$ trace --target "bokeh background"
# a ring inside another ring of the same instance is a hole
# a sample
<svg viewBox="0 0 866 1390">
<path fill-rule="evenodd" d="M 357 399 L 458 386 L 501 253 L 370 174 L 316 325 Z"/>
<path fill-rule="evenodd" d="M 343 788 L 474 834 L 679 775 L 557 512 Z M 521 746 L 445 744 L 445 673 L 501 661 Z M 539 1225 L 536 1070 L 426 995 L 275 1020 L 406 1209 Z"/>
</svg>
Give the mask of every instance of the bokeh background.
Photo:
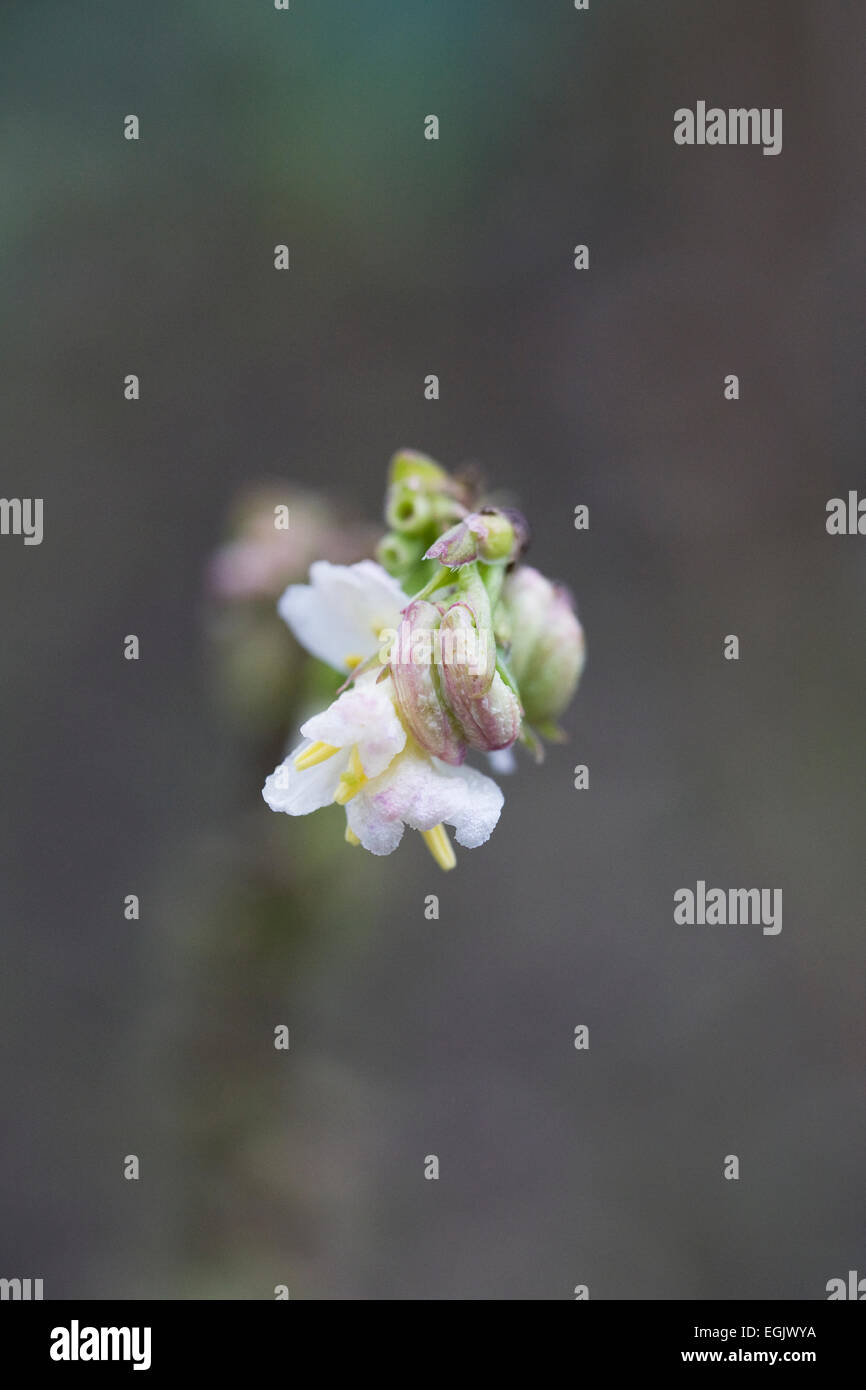
<svg viewBox="0 0 866 1390">
<path fill-rule="evenodd" d="M 2 537 L 3 998 L 0 1275 L 44 1278 L 46 1297 L 267 1298 L 284 1282 L 295 1299 L 564 1299 L 585 1282 L 593 1299 L 825 1298 L 826 1280 L 864 1266 L 864 803 L 866 540 L 825 535 L 825 501 L 862 484 L 864 16 L 842 1 L 595 0 L 585 14 L 565 0 L 296 0 L 281 14 L 266 0 L 5 0 L 1 13 L 2 495 L 45 498 L 44 544 Z M 289 637 L 214 603 L 208 577 L 241 495 L 262 483 L 323 494 L 335 546 L 379 521 L 386 460 L 400 445 L 426 450 L 450 467 L 473 461 L 526 508 L 535 529 L 531 561 L 574 589 L 589 641 L 588 673 L 566 721 L 572 739 L 510 780 L 495 837 L 442 877 L 416 835 L 381 862 L 342 844 L 339 811 L 300 823 L 270 814 L 259 793 L 294 708 L 273 709 L 297 658 Z M 673 111 L 696 102 L 784 108 L 784 153 L 674 146 Z M 784 931 L 674 926 L 673 892 L 696 882 L 784 889 Z M 123 400 L 125 373 L 141 375 L 141 401 Z M 740 662 L 722 660 L 724 634 L 739 634 Z M 141 921 L 123 920 L 125 894 L 141 895 Z M 141 637 L 140 662 L 122 660 L 125 634 Z M 572 790 L 574 763 L 589 764 L 590 790 Z M 278 242 L 291 246 L 291 272 L 272 269 Z M 727 372 L 741 376 L 740 402 L 722 399 Z M 291 1052 L 273 1050 L 276 1023 L 291 1027 Z M 140 116 L 140 142 L 121 138 L 126 113 Z M 590 244 L 590 271 L 572 269 L 577 242 Z M 441 400 L 424 401 L 426 373 L 440 374 Z M 422 139 L 428 112 L 441 119 L 439 143 Z M 122 1179 L 128 1153 L 141 1158 L 140 1182 Z M 573 1050 L 576 1024 L 590 1026 L 590 1051 Z M 591 507 L 588 533 L 571 524 L 578 502 Z M 428 1153 L 440 1156 L 439 1183 L 422 1178 Z M 721 1176 L 729 1153 L 740 1156 L 740 1182 Z M 440 894 L 440 921 L 423 918 L 430 892 Z"/>
</svg>

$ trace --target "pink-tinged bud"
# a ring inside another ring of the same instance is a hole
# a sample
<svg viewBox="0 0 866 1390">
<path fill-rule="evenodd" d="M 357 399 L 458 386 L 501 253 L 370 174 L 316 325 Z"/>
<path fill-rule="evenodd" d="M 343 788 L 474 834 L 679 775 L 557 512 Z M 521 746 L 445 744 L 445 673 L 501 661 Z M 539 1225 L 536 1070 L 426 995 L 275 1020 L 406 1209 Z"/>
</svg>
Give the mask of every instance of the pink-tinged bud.
<svg viewBox="0 0 866 1390">
<path fill-rule="evenodd" d="M 439 690 L 439 669 L 435 660 L 435 643 L 438 633 L 440 614 L 435 605 L 418 599 L 404 610 L 390 658 L 390 668 L 398 707 L 407 729 L 427 752 L 453 765 L 459 765 L 465 758 L 466 746 L 441 698 Z"/>
<path fill-rule="evenodd" d="M 521 566 L 506 578 L 501 597 L 511 643 L 508 655 L 508 665 L 518 685 L 527 721 L 542 728 L 556 721 L 571 699 L 577 687 L 585 661 L 584 635 L 567 589 L 552 583 L 530 566 Z"/>
<path fill-rule="evenodd" d="M 493 679 L 496 663 L 496 645 L 493 633 L 489 626 L 480 626 L 475 613 L 468 603 L 460 601 L 451 605 L 442 617 L 439 629 L 439 654 L 441 665 L 441 680 L 444 692 L 452 704 L 455 697 L 474 701 L 487 693 Z"/>
<path fill-rule="evenodd" d="M 496 671 L 487 692 L 477 699 L 467 699 L 460 688 L 449 687 L 449 703 L 459 723 L 460 729 L 468 744 L 475 749 L 490 752 L 510 747 L 519 736 L 523 715 L 520 700 Z"/>
<path fill-rule="evenodd" d="M 438 560 L 444 566 L 455 569 L 478 560 L 488 564 L 513 562 L 525 549 L 529 539 L 528 524 L 519 512 L 491 508 L 470 514 L 447 531 L 427 550 L 425 558 Z"/>
<path fill-rule="evenodd" d="M 467 743 L 473 748 L 492 751 L 510 746 L 518 736 L 522 720 L 520 701 L 496 670 L 496 645 L 492 631 L 474 610 L 470 601 L 452 604 L 443 617 L 440 626 L 441 684 L 443 695 Z M 485 600 L 483 585 L 478 598 Z M 485 614 L 490 612 L 484 601 Z"/>
</svg>

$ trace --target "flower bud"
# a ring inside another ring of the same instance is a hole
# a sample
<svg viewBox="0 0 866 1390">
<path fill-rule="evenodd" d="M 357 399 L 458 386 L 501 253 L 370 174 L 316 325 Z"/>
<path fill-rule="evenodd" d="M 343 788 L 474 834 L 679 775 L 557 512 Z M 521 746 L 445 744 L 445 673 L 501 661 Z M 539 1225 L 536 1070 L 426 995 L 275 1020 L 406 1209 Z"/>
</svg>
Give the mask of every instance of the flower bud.
<svg viewBox="0 0 866 1390">
<path fill-rule="evenodd" d="M 448 491 L 452 486 L 452 481 L 447 471 L 427 456 L 413 450 L 401 450 L 392 457 L 389 469 L 389 485 L 404 484 L 429 492 Z"/>
<path fill-rule="evenodd" d="M 400 576 L 411 570 L 421 558 L 420 549 L 417 542 L 406 536 L 391 532 L 381 538 L 376 549 L 376 559 L 390 575 Z"/>
<path fill-rule="evenodd" d="M 441 683 L 445 695 L 454 708 L 456 701 L 472 701 L 482 697 L 489 688 L 494 676 L 496 661 L 496 645 L 492 631 L 479 623 L 468 603 L 461 601 L 451 605 L 442 616 L 439 628 L 439 654 L 442 668 Z"/>
<path fill-rule="evenodd" d="M 489 607 L 483 585 L 479 583 L 469 590 L 477 589 L 478 607 L 474 611 L 471 600 L 462 600 L 453 604 L 442 617 L 439 631 L 442 692 L 465 740 L 471 747 L 489 752 L 509 747 L 517 738 L 522 722 L 522 711 L 519 699 L 496 670 L 496 643 L 489 621 Z"/>
<path fill-rule="evenodd" d="M 438 633 L 440 614 L 436 605 L 417 599 L 404 610 L 390 658 L 390 668 L 398 707 L 406 727 L 420 745 L 429 753 L 452 765 L 459 765 L 465 759 L 466 747 L 440 695 L 438 675 L 439 669 L 434 660 L 434 641 Z"/>
<path fill-rule="evenodd" d="M 466 742 L 473 748 L 488 752 L 509 748 L 516 741 L 521 729 L 523 714 L 520 699 L 496 671 L 485 695 L 475 699 L 466 698 L 461 690 L 449 689 L 449 702 Z"/>
<path fill-rule="evenodd" d="M 488 508 L 470 514 L 447 531 L 427 550 L 425 558 L 439 560 L 444 566 L 454 569 L 478 560 L 489 564 L 513 562 L 528 545 L 529 529 L 525 520 L 519 512 Z"/>
<path fill-rule="evenodd" d="M 567 590 L 550 582 L 534 568 L 521 566 L 506 578 L 501 599 L 511 644 L 507 661 L 519 688 L 526 718 L 529 723 L 543 727 L 554 722 L 569 703 L 578 684 L 585 660 L 584 635 Z"/>
<path fill-rule="evenodd" d="M 430 498 L 414 480 L 393 483 L 388 491 L 386 502 L 385 517 L 388 525 L 396 531 L 414 535 L 424 530 L 433 517 L 433 506 Z"/>
</svg>

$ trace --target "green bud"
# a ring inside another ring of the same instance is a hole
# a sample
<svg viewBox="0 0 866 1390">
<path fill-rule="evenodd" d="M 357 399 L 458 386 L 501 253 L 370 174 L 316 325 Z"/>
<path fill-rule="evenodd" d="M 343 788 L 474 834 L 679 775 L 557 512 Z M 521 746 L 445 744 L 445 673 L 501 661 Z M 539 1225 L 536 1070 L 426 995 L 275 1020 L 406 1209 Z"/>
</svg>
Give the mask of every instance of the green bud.
<svg viewBox="0 0 866 1390">
<path fill-rule="evenodd" d="M 480 558 L 489 564 L 512 559 L 517 539 L 515 524 L 505 512 L 484 513 L 486 524 L 486 535 L 481 539 Z"/>
<path fill-rule="evenodd" d="M 386 521 L 394 530 L 410 534 L 417 534 L 426 528 L 433 515 L 431 500 L 420 488 L 416 482 L 395 482 L 389 487 L 386 501 Z"/>
<path fill-rule="evenodd" d="M 447 471 L 427 456 L 412 450 L 400 450 L 392 457 L 389 468 L 389 484 L 406 483 L 429 492 L 448 490 L 453 483 Z"/>
<path fill-rule="evenodd" d="M 426 552 L 426 558 L 436 559 L 446 567 L 454 569 L 479 560 L 488 564 L 504 564 L 516 560 L 528 544 L 529 529 L 525 520 L 519 512 L 488 508 L 468 515 L 443 534 Z"/>
<path fill-rule="evenodd" d="M 376 549 L 376 559 L 391 575 L 398 578 L 409 572 L 418 562 L 421 557 L 418 544 L 405 536 L 391 531 L 381 538 Z"/>
<path fill-rule="evenodd" d="M 530 566 L 521 566 L 506 578 L 502 593 L 501 604 L 511 644 L 507 661 L 519 688 L 526 719 L 532 726 L 547 727 L 554 723 L 570 701 L 577 687 L 585 661 L 584 635 L 567 590 L 552 583 Z"/>
</svg>

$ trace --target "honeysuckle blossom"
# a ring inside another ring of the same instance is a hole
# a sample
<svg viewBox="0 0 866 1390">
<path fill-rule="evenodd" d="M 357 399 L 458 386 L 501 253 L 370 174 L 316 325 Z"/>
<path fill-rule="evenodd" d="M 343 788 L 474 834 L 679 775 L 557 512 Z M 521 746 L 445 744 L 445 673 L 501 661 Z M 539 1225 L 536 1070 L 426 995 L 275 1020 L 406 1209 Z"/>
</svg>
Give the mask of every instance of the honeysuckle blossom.
<svg viewBox="0 0 866 1390">
<path fill-rule="evenodd" d="M 449 766 L 427 750 L 407 729 L 397 703 L 394 681 L 379 668 L 364 673 L 327 708 L 301 725 L 302 741 L 266 780 L 262 795 L 271 809 L 293 815 L 307 814 L 335 802 L 347 808 L 346 839 L 377 855 L 388 855 L 399 845 L 406 825 L 421 832 L 437 863 L 446 870 L 457 862 L 444 824 L 452 825 L 459 843 L 471 849 L 487 841 L 496 823 L 503 803 L 502 793 L 492 780 L 473 768 Z M 400 609 L 409 603 L 401 589 L 376 563 L 362 562 L 349 568 L 316 563 L 311 570 L 311 586 L 291 586 L 280 601 L 279 610 L 297 637 L 316 656 L 338 669 L 350 671 L 379 650 L 380 634 L 400 622 Z"/>
<path fill-rule="evenodd" d="M 458 842 L 471 849 L 487 841 L 498 820 L 504 799 L 497 784 L 464 761 L 471 750 L 492 756 L 503 771 L 514 765 L 510 749 L 519 740 L 541 758 L 541 738 L 563 737 L 555 722 L 577 687 L 584 660 L 583 634 L 567 591 L 520 563 L 530 536 L 521 513 L 477 505 L 469 482 L 458 483 L 430 459 L 406 450 L 392 460 L 386 506 L 389 531 L 376 550 L 383 564 L 365 560 L 350 566 L 314 563 L 308 585 L 290 585 L 277 607 L 296 637 L 313 655 L 348 677 L 332 704 L 301 725 L 302 740 L 264 784 L 263 796 L 271 809 L 301 816 L 334 802 L 346 808 L 346 839 L 379 856 L 392 853 L 407 827 L 420 831 L 441 868 L 452 868 L 456 860 L 445 826 L 453 827 Z"/>
<path fill-rule="evenodd" d="M 368 676 L 338 697 L 327 709 L 307 720 L 301 727 L 302 741 L 266 781 L 263 794 L 271 808 L 291 814 L 306 814 L 335 802 L 345 805 L 364 783 L 382 773 L 407 743 L 407 735 L 397 714 L 388 682 L 378 685 L 373 676 Z"/>
<path fill-rule="evenodd" d="M 401 611 L 410 600 L 397 582 L 376 561 L 364 560 L 350 566 L 335 565 L 321 560 L 311 565 L 309 585 L 290 585 L 279 600 L 278 611 L 298 640 L 309 652 L 338 671 L 348 672 L 380 651 L 380 634 L 398 627 Z"/>
<path fill-rule="evenodd" d="M 305 722 L 301 730 L 304 739 L 266 781 L 262 795 L 271 809 L 293 815 L 303 815 L 335 802 L 346 807 L 346 839 L 377 855 L 389 855 L 400 843 L 406 826 L 421 832 L 436 861 L 446 870 L 457 862 L 443 824 L 453 825 L 458 842 L 471 849 L 487 841 L 498 820 L 504 798 L 492 779 L 469 767 L 454 768 L 429 755 L 405 732 L 396 713 L 389 681 L 378 684 L 368 676 L 355 688 L 343 693 L 327 710 Z"/>
<path fill-rule="evenodd" d="M 496 825 L 504 800 L 501 790 L 488 776 L 469 766 L 454 767 L 428 755 L 411 739 L 403 752 L 396 756 L 383 774 L 367 783 L 347 805 L 347 836 L 354 835 L 363 847 L 378 855 L 388 855 L 399 845 L 405 825 L 420 831 L 440 866 L 449 869 L 456 861 L 443 824 L 452 825 L 458 843 L 467 848 L 475 848 L 486 842 Z"/>
</svg>

